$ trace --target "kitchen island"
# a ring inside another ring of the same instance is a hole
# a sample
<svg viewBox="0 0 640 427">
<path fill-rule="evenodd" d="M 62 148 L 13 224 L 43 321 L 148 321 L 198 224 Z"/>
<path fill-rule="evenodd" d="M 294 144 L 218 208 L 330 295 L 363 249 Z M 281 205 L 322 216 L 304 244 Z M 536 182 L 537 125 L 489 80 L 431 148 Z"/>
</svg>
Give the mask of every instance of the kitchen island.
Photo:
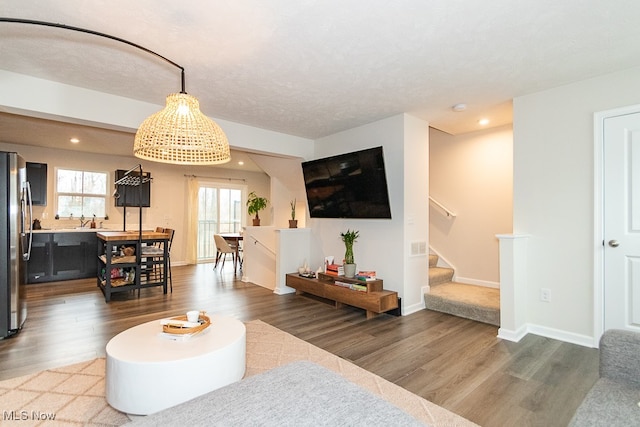
<svg viewBox="0 0 640 427">
<path fill-rule="evenodd" d="M 97 283 L 105 297 L 105 301 L 109 302 L 113 293 L 134 290 L 138 290 L 142 288 L 162 286 L 164 295 L 167 293 L 168 249 L 169 234 L 152 231 L 101 231 L 96 233 L 98 262 Z M 141 254 L 143 246 L 158 246 L 161 250 L 162 255 L 146 256 Z"/>
</svg>

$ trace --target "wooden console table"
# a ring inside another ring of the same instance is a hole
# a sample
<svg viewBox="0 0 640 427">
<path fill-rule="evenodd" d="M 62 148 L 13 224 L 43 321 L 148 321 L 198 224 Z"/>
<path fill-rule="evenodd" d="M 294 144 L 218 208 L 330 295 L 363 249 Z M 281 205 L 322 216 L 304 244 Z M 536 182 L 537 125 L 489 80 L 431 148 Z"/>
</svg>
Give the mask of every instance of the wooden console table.
<svg viewBox="0 0 640 427">
<path fill-rule="evenodd" d="M 397 292 L 383 289 L 383 281 L 379 279 L 371 281 L 363 281 L 356 279 L 350 279 L 343 276 L 335 276 L 319 273 L 317 278 L 305 278 L 296 273 L 286 274 L 286 286 L 296 289 L 296 294 L 307 293 L 323 298 L 334 301 L 336 308 L 340 308 L 344 304 L 366 310 L 366 318 L 370 319 L 381 313 L 398 308 L 398 301 Z M 336 281 L 351 284 L 363 285 L 367 287 L 367 291 L 360 291 L 341 286 L 335 284 Z"/>
<path fill-rule="evenodd" d="M 162 286 L 165 295 L 167 292 L 167 278 L 165 274 L 168 270 L 168 246 L 169 234 L 150 231 L 131 231 L 125 232 L 117 231 L 97 232 L 96 234 L 98 241 L 98 267 L 97 282 L 98 286 L 104 294 L 106 303 L 110 301 L 112 293 L 151 287 Z M 163 249 L 163 256 L 158 258 L 148 257 L 143 261 L 145 257 L 142 253 L 142 244 L 150 245 L 161 241 Z M 142 279 L 143 267 L 152 269 L 154 265 L 160 266 L 160 277 L 150 281 Z M 135 254 L 131 256 L 124 256 L 114 253 L 114 249 L 122 246 L 130 246 L 135 248 Z M 122 269 L 132 272 L 132 278 L 111 276 L 112 269 Z"/>
</svg>

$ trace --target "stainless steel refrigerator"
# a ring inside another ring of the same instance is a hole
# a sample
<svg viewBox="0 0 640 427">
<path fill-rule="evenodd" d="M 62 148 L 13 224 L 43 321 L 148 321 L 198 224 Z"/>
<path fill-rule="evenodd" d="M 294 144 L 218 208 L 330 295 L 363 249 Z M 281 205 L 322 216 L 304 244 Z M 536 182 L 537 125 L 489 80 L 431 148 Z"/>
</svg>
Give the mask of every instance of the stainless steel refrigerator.
<svg viewBox="0 0 640 427">
<path fill-rule="evenodd" d="M 30 187 L 26 177 L 26 161 L 16 153 L 8 152 L 0 152 L 0 339 L 15 335 L 22 328 L 27 315 L 27 310 L 25 297 L 26 273 L 26 264 L 30 256 L 32 237 L 31 231 L 32 221 L 32 212 Z"/>
</svg>

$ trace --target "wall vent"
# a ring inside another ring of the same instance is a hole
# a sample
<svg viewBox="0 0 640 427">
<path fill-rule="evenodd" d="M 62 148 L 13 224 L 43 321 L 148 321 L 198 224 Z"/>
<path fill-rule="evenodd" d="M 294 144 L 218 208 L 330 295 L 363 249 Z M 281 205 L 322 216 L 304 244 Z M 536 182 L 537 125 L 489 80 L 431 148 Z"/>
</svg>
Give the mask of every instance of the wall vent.
<svg viewBox="0 0 640 427">
<path fill-rule="evenodd" d="M 411 243 L 411 255 L 414 256 L 426 255 L 427 248 L 427 244 L 426 241 L 415 241 Z"/>
</svg>

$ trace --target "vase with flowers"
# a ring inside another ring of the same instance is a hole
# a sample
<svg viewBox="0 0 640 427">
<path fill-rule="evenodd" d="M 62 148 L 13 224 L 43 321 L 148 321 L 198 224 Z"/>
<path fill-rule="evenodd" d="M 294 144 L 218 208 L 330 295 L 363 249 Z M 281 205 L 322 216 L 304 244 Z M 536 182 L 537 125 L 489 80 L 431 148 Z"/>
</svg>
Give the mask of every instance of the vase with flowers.
<svg viewBox="0 0 640 427">
<path fill-rule="evenodd" d="M 346 232 L 342 232 L 340 235 L 345 245 L 345 254 L 343 266 L 344 270 L 345 277 L 350 278 L 355 277 L 356 265 L 354 259 L 353 249 L 353 245 L 359 236 L 359 231 L 354 230 L 352 231 L 348 229 Z"/>
</svg>

